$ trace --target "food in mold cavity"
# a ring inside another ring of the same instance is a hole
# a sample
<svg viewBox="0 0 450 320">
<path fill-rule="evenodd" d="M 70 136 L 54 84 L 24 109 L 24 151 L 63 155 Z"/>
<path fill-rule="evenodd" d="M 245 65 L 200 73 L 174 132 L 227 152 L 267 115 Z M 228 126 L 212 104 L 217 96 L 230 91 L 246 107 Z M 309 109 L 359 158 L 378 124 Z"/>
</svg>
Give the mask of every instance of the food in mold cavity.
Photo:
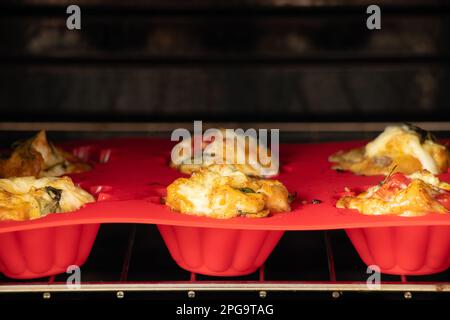
<svg viewBox="0 0 450 320">
<path fill-rule="evenodd" d="M 450 153 L 447 146 L 438 143 L 432 134 L 416 126 L 410 124 L 406 124 L 402 126 L 389 126 L 375 139 L 367 144 L 363 147 L 344 151 L 342 150 L 330 156 L 329 161 L 333 163 L 333 169 L 341 171 L 343 170 L 352 172 L 361 175 L 388 175 L 394 167 L 396 172 L 410 174 L 423 169 L 427 170 L 434 174 L 444 173 L 448 170 L 450 159 Z"/>
<path fill-rule="evenodd" d="M 41 177 L 61 176 L 66 174 L 83 172 L 91 169 L 90 165 L 84 162 L 75 156 L 55 146 L 47 140 L 45 131 L 40 131 L 37 135 L 25 141 L 14 143 L 12 151 L 8 158 L 0 160 L 0 177 L 3 178 L 28 176 Z"/>
<path fill-rule="evenodd" d="M 169 165 L 183 173 L 187 174 L 191 174 L 204 168 L 216 164 L 232 164 L 240 171 L 250 176 L 267 177 L 273 177 L 279 173 L 278 159 L 273 156 L 271 151 L 253 137 L 238 133 L 233 130 L 220 129 L 222 139 L 212 139 L 208 141 L 200 141 L 202 154 L 196 158 L 193 151 L 194 147 L 194 140 L 201 138 L 196 136 L 193 138 L 186 139 L 178 143 L 174 148 L 172 154 L 172 158 Z M 267 158 L 267 163 L 261 163 L 261 157 Z M 230 152 L 229 150 L 233 150 L 231 160 L 227 158 Z M 245 161 L 237 161 L 242 158 Z"/>
<path fill-rule="evenodd" d="M 200 215 L 223 219 L 241 216 L 250 217 L 267 217 L 270 213 L 281 212 L 286 212 L 290 211 L 290 196 L 288 191 L 282 183 L 276 180 L 266 179 L 262 179 L 248 176 L 231 165 L 213 165 L 192 174 L 191 178 L 179 178 L 167 187 L 167 196 L 165 202 L 172 210 L 187 214 Z"/>
<path fill-rule="evenodd" d="M 367 215 L 380 215 L 391 214 L 403 216 L 420 216 L 432 213 L 446 214 L 450 213 L 450 184 L 440 181 L 436 176 L 425 170 L 408 175 L 400 173 L 395 173 L 388 176 L 376 186 L 371 187 L 367 190 L 357 195 L 348 194 L 341 197 L 337 202 L 336 206 L 339 208 L 356 209 L 361 213 Z"/>
<path fill-rule="evenodd" d="M 72 183 L 71 177 L 65 177 L 47 177 L 43 178 L 23 177 L 4 179 L 0 179 L 0 220 L 31 220 L 55 213 L 62 213 L 74 211 L 82 207 L 84 204 L 95 201 L 94 197 L 90 194 Z"/>
</svg>

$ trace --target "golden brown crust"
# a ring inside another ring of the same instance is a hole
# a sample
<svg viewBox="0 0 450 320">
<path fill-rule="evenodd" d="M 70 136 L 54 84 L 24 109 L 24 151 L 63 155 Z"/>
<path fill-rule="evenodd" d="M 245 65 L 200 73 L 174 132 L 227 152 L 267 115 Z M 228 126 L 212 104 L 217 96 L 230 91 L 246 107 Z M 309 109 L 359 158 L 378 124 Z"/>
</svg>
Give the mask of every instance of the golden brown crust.
<svg viewBox="0 0 450 320">
<path fill-rule="evenodd" d="M 378 192 L 384 186 L 376 186 L 356 196 L 345 196 L 337 200 L 336 208 L 356 209 L 361 213 L 367 215 L 384 215 L 389 214 L 407 216 L 421 216 L 431 212 L 436 213 L 449 213 L 446 207 L 438 201 L 436 197 L 448 191 L 448 185 L 444 183 L 433 185 L 426 182 L 427 178 L 431 174 L 424 172 L 420 173 L 416 173 L 416 175 L 425 177 L 424 180 L 416 177 L 406 185 L 404 185 L 399 189 L 388 191 Z"/>
<path fill-rule="evenodd" d="M 32 147 L 28 145 L 24 145 L 17 148 L 11 155 L 8 159 L 4 159 L 0 160 L 0 178 L 3 178 L 19 176 L 38 176 L 43 166 L 43 159 L 40 153 L 31 148 Z"/>
<path fill-rule="evenodd" d="M 0 179 L 0 220 L 16 220 L 21 221 L 35 219 L 53 213 L 61 213 L 76 210 L 86 203 L 95 201 L 90 194 L 73 184 L 72 180 L 68 177 L 57 178 L 53 177 L 36 179 L 32 177 L 19 177 L 21 178 Z"/>
<path fill-rule="evenodd" d="M 422 170 L 422 165 L 416 158 L 406 155 L 398 155 L 394 157 L 387 156 L 371 157 L 363 157 L 355 159 L 350 158 L 355 154 L 364 152 L 364 148 L 360 148 L 358 149 L 354 149 L 347 152 L 340 151 L 330 157 L 330 162 L 336 163 L 332 167 L 332 169 L 337 170 L 350 171 L 358 175 L 364 175 L 368 176 L 377 175 L 387 175 L 390 173 L 402 172 L 400 173 L 410 174 L 417 171 Z"/>
<path fill-rule="evenodd" d="M 192 154 L 191 158 L 186 157 L 185 149 L 180 150 L 178 155 L 174 156 L 176 164 L 171 160 L 169 166 L 185 174 L 191 174 L 204 168 L 212 165 L 223 164 L 230 164 L 234 166 L 240 171 L 250 176 L 261 177 L 271 177 L 278 174 L 278 168 L 272 160 L 270 149 L 258 144 L 252 152 L 248 142 L 244 145 L 237 143 L 235 139 L 242 139 L 242 136 L 236 134 L 232 135 L 232 139 L 226 138 L 225 129 L 220 129 L 223 136 L 221 143 L 222 147 L 220 154 L 223 156 L 219 157 L 220 144 L 213 141 L 202 144 L 202 153 L 209 147 L 209 151 L 215 156 L 207 157 L 205 154 L 200 163 L 194 163 L 194 157 Z M 233 153 L 234 157 L 231 161 L 227 161 L 227 148 L 234 149 Z M 192 147 L 191 140 L 181 142 L 176 146 Z M 259 162 L 262 160 L 258 157 L 263 153 L 267 158 L 267 163 L 263 165 Z M 240 153 L 245 157 L 244 161 L 238 161 Z M 258 163 L 254 164 L 249 160 L 253 156 Z"/>
<path fill-rule="evenodd" d="M 359 175 L 387 175 L 393 172 L 398 172 L 410 174 L 420 170 L 427 169 L 436 174 L 446 172 L 449 166 L 450 157 L 450 153 L 447 147 L 430 140 L 421 141 L 418 135 L 404 127 L 388 127 L 379 137 L 364 147 L 352 149 L 347 151 L 340 151 L 330 156 L 329 161 L 333 163 L 332 169 L 339 170 L 350 171 Z M 367 150 L 368 146 L 370 146 L 371 150 Z M 431 168 L 425 168 L 426 164 Z"/>
<path fill-rule="evenodd" d="M 37 177 L 52 176 L 60 176 L 66 174 L 83 172 L 91 169 L 90 165 L 83 162 L 71 154 L 66 152 L 61 149 L 54 146 L 47 141 L 45 131 L 40 131 L 36 136 L 18 145 L 12 152 L 9 158 L 0 160 L 0 178 L 31 176 Z"/>
<path fill-rule="evenodd" d="M 277 212 L 290 211 L 289 200 L 289 194 L 286 188 L 278 181 L 261 179 L 249 177 L 234 168 L 224 165 L 214 165 L 196 172 L 189 178 L 179 178 L 167 187 L 167 196 L 165 202 L 172 210 L 187 214 L 198 215 L 202 215 L 214 218 L 230 218 L 239 216 L 252 217 L 264 217 L 268 215 L 272 212 Z"/>
</svg>

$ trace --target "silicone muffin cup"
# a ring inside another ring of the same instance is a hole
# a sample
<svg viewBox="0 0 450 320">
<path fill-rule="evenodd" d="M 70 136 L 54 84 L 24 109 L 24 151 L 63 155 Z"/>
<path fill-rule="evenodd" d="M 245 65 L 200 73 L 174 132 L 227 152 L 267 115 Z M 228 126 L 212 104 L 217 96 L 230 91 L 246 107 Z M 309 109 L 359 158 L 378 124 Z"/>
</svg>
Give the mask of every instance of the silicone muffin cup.
<svg viewBox="0 0 450 320">
<path fill-rule="evenodd" d="M 13 231 L 0 233 L 0 272 L 10 278 L 19 279 L 27 279 L 40 278 L 67 272 L 67 267 L 74 265 L 81 267 L 88 258 L 100 226 L 100 222 L 90 224 L 77 224 L 62 226 L 42 227 L 34 229 Z M 93 164 L 104 163 L 108 162 L 111 150 L 93 146 L 81 145 L 70 151 L 78 157 Z M 96 197 L 99 202 L 109 197 L 104 193 L 109 187 L 101 185 L 91 185 L 89 181 L 79 183 L 79 178 L 90 175 L 90 171 L 73 176 L 74 181 L 78 186 L 85 185 L 85 189 Z M 18 222 L 24 224 L 37 222 L 41 219 L 32 221 Z M 64 213 L 65 218 L 71 217 L 73 213 Z"/>
<path fill-rule="evenodd" d="M 97 234 L 100 224 L 87 224 L 83 225 L 76 225 L 46 228 L 22 231 L 10 232 L 0 234 L 0 271 L 8 277 L 18 279 L 24 279 L 39 278 L 58 274 L 66 272 L 68 266 L 73 265 L 80 266 L 84 264 L 90 252 Z"/>
<path fill-rule="evenodd" d="M 239 276 L 253 273 L 261 266 L 262 266 L 275 247 L 285 231 L 277 231 L 226 229 L 207 228 L 197 227 L 186 227 L 163 225 L 158 225 L 159 230 L 172 257 L 179 266 L 188 271 L 206 275 L 217 276 Z"/>
<path fill-rule="evenodd" d="M 363 228 L 351 229 L 347 229 L 346 232 L 360 256 L 366 265 L 377 265 L 382 273 L 398 275 L 424 275 L 442 272 L 450 267 L 450 226 L 425 226 L 405 227 L 400 227 Z"/>
</svg>

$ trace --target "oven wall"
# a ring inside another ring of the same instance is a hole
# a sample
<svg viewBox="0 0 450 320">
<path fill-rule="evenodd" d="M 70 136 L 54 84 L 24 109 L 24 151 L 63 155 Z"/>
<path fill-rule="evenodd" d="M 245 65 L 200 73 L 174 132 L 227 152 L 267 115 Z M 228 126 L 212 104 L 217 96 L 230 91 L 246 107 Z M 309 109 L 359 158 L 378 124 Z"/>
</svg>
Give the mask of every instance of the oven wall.
<svg viewBox="0 0 450 320">
<path fill-rule="evenodd" d="M 449 106 L 450 96 L 450 7 L 448 1 L 415 0 L 411 1 L 378 1 L 382 10 L 382 30 L 369 31 L 366 27 L 366 8 L 372 1 L 255 0 L 237 1 L 177 1 L 137 0 L 124 2 L 115 0 L 67 1 L 61 0 L 19 1 L 5 0 L 0 5 L 0 116 L 3 121 L 185 121 L 195 120 L 272 121 L 399 121 L 450 120 Z M 82 30 L 69 31 L 66 27 L 67 4 L 79 4 L 82 11 Z"/>
</svg>

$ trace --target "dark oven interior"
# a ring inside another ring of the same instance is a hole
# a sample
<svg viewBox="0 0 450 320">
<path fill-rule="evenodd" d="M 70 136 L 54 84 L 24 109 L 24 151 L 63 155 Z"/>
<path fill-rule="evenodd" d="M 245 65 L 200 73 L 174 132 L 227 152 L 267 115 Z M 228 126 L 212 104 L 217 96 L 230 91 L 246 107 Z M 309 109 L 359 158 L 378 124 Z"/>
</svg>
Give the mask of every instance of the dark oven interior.
<svg viewBox="0 0 450 320">
<path fill-rule="evenodd" d="M 361 0 L 245 0 L 241 1 L 77 0 L 3 0 L 0 5 L 0 141 L 2 149 L 38 130 L 47 129 L 54 140 L 127 136 L 154 136 L 167 137 L 174 128 L 191 126 L 193 120 L 202 120 L 210 126 L 239 127 L 279 127 L 283 142 L 312 142 L 371 138 L 388 122 L 410 121 L 421 124 L 441 137 L 449 137 L 450 127 L 450 41 L 450 7 L 447 0 L 381 0 L 376 3 L 382 7 L 382 29 L 370 31 L 366 27 L 366 8 L 373 1 Z M 225 296 L 234 290 L 243 296 L 262 297 L 267 292 L 273 296 L 300 296 L 306 293 L 327 299 L 359 295 L 367 277 L 366 269 L 343 231 L 287 232 L 263 268 L 252 275 L 234 278 L 218 278 L 191 274 L 179 268 L 171 259 L 155 227 L 151 225 L 111 224 L 102 226 L 90 257 L 83 269 L 83 283 L 92 284 L 92 290 L 70 293 L 77 296 L 96 295 L 116 298 L 129 288 L 129 296 L 193 297 L 214 288 L 215 294 Z M 406 277 L 383 275 L 382 281 L 393 288 L 373 294 L 395 299 L 448 297 L 437 291 L 448 291 L 449 271 L 432 276 Z M 38 299 L 65 296 L 47 286 L 66 282 L 67 275 L 29 281 L 17 281 L 0 276 L 0 291 L 5 288 L 3 297 L 20 293 Z M 66 28 L 66 7 L 70 4 L 78 4 L 82 11 L 82 30 L 70 31 Z M 112 285 L 103 291 L 97 290 L 104 284 Z M 142 291 L 132 286 L 141 283 Z"/>
</svg>

